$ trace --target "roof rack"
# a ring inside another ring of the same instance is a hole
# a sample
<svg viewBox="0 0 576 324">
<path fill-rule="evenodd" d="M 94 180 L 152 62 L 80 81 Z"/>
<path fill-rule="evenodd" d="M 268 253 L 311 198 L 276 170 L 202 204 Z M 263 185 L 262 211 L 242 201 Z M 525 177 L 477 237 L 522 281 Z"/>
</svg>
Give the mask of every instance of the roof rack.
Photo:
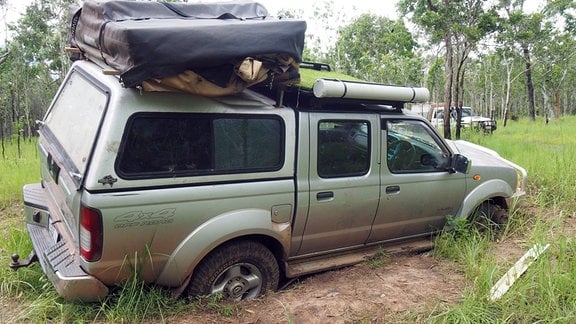
<svg viewBox="0 0 576 324">
<path fill-rule="evenodd" d="M 279 88 L 258 88 L 257 91 L 277 101 L 276 106 L 288 105 L 296 109 L 309 110 L 372 110 L 376 109 L 401 112 L 405 103 L 420 103 L 428 101 L 430 96 L 428 88 L 387 85 L 376 83 L 357 81 L 349 81 L 325 78 L 317 78 L 311 88 L 305 88 L 294 84 Z"/>
<path fill-rule="evenodd" d="M 427 102 L 430 96 L 428 88 L 388 85 L 360 80 L 351 76 L 333 71 L 328 63 L 309 62 L 305 61 L 299 64 L 301 78 L 301 82 L 297 84 L 286 84 L 276 87 L 255 87 L 257 91 L 275 100 L 278 107 L 285 104 L 297 109 L 352 110 L 381 109 L 401 111 L 406 103 L 416 103 Z"/>
<path fill-rule="evenodd" d="M 319 71 L 332 71 L 330 65 L 326 63 L 310 62 L 305 61 L 299 64 L 300 68 L 311 69 Z"/>
</svg>

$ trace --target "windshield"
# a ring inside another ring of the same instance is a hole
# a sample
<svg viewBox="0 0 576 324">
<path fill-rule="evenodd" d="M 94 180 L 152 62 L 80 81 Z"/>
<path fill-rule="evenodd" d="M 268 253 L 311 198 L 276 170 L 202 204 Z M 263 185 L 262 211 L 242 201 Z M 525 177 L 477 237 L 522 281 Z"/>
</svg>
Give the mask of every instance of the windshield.
<svg viewBox="0 0 576 324">
<path fill-rule="evenodd" d="M 472 109 L 468 107 L 463 107 L 462 110 L 462 117 L 469 117 L 473 116 L 472 111 Z"/>
</svg>

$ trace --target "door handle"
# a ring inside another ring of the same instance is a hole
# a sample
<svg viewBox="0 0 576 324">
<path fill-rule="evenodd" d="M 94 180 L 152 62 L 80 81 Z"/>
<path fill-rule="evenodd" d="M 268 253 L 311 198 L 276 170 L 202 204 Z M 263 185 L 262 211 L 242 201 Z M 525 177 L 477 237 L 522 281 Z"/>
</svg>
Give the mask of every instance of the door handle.
<svg viewBox="0 0 576 324">
<path fill-rule="evenodd" d="M 396 185 L 392 185 L 394 186 L 387 186 L 386 189 L 386 194 L 392 194 L 399 193 L 400 191 L 400 186 Z"/>
<path fill-rule="evenodd" d="M 334 194 L 332 191 L 329 191 L 325 192 L 318 192 L 316 196 L 317 200 L 329 200 L 334 198 Z"/>
</svg>

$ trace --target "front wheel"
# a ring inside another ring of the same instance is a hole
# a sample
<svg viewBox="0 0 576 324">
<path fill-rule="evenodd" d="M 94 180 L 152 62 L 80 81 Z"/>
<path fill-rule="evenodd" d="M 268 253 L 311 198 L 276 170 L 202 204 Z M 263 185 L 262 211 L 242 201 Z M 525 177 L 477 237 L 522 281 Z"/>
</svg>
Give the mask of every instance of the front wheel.
<svg viewBox="0 0 576 324">
<path fill-rule="evenodd" d="M 256 298 L 264 294 L 268 291 L 277 289 L 279 279 L 279 267 L 273 254 L 263 245 L 254 241 L 238 241 L 228 243 L 218 248 L 207 256 L 196 268 L 189 286 L 188 293 L 194 295 L 203 295 L 220 294 L 226 299 L 237 301 Z"/>
<path fill-rule="evenodd" d="M 485 201 L 479 206 L 474 210 L 470 217 L 471 222 L 478 230 L 482 232 L 486 232 L 494 234 L 500 231 L 504 227 L 507 222 L 508 218 L 508 212 L 503 208 L 501 206 L 490 201 Z"/>
</svg>

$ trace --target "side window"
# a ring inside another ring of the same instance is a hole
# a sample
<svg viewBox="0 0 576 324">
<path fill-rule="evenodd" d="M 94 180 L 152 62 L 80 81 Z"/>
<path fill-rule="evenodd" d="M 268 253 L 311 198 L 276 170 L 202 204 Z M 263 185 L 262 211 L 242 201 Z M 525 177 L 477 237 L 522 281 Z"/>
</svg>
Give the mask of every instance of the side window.
<svg viewBox="0 0 576 324">
<path fill-rule="evenodd" d="M 321 121 L 318 126 L 318 151 L 317 168 L 319 176 L 324 178 L 354 176 L 362 175 L 368 172 L 370 160 L 370 130 L 368 121 L 354 121 L 329 120 L 325 121 Z"/>
<path fill-rule="evenodd" d="M 435 137 L 429 128 L 425 124 L 418 121 L 410 120 L 390 120 L 386 122 L 387 132 L 387 163 L 391 172 L 396 173 L 411 173 L 424 172 L 445 171 L 448 162 L 449 152 L 436 141 Z"/>
<path fill-rule="evenodd" d="M 281 168 L 283 164 L 284 140 L 284 125 L 281 119 L 274 116 L 258 116 L 236 115 L 144 113 L 132 116 L 127 124 L 117 163 L 117 173 L 125 178 L 142 178 L 184 176 L 214 174 L 273 171 Z"/>
</svg>

